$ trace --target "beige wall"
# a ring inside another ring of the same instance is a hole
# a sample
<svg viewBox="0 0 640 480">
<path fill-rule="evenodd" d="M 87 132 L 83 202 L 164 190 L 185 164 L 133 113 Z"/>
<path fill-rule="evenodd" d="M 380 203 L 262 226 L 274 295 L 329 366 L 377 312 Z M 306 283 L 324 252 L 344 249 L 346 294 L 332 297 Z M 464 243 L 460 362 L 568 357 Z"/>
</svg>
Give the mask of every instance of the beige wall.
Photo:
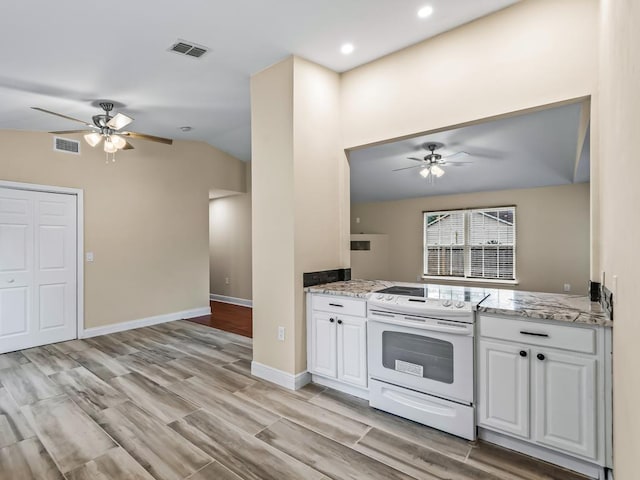
<svg viewBox="0 0 640 480">
<path fill-rule="evenodd" d="M 340 80 L 338 74 L 310 62 L 292 57 L 252 77 L 252 132 L 253 232 L 254 361 L 291 373 L 306 370 L 306 331 L 304 314 L 303 273 L 349 266 L 348 219 L 349 204 L 348 165 L 340 141 L 339 100 Z M 277 342 L 277 326 L 285 326 L 287 333 L 285 342 Z"/>
<path fill-rule="evenodd" d="M 251 193 L 243 193 L 213 200 L 210 201 L 209 215 L 210 235 L 210 293 L 248 300 L 252 299 L 251 250 Z M 228 285 L 225 279 L 229 279 Z"/>
<path fill-rule="evenodd" d="M 600 170 L 601 246 L 600 252 L 602 269 L 605 273 L 605 283 L 614 293 L 614 448 L 615 480 L 632 480 L 638 478 L 638 454 L 640 450 L 640 411 L 637 406 L 640 395 L 640 321 L 638 317 L 638 294 L 640 290 L 640 257 L 637 248 L 640 243 L 640 217 L 638 213 L 640 202 L 640 189 L 637 182 L 640 177 L 640 96 L 638 88 L 640 83 L 640 4 L 636 0 L 603 0 L 601 21 L 600 80 L 600 157 L 602 161 Z"/>
<path fill-rule="evenodd" d="M 53 152 L 51 134 L 8 131 L 0 131 L 0 179 L 13 181 L 84 189 L 85 207 L 85 251 L 95 252 L 95 262 L 85 264 L 85 328 L 101 326 L 195 308 L 208 306 L 208 190 L 214 187 L 237 190 L 244 186 L 244 164 L 204 143 L 179 141 L 170 146 L 135 140 L 135 150 L 119 153 L 115 164 L 106 165 L 104 152 L 81 143 L 81 156 Z"/>
<path fill-rule="evenodd" d="M 465 208 L 516 205 L 517 244 L 516 265 L 519 284 L 513 288 L 531 291 L 562 292 L 564 283 L 572 284 L 572 293 L 586 294 L 589 278 L 589 183 L 564 186 L 437 196 L 387 202 L 360 203 L 352 205 L 351 222 L 352 232 L 389 234 L 389 280 L 415 282 L 422 273 L 423 253 L 422 212 Z M 354 222 L 359 216 L 360 224 Z"/>
<path fill-rule="evenodd" d="M 253 361 L 294 374 L 295 364 L 294 323 L 296 303 L 294 269 L 294 229 L 295 205 L 293 153 L 293 57 L 254 75 L 251 80 L 252 144 L 252 276 L 253 308 Z M 277 326 L 283 326 L 289 333 L 283 342 L 277 342 Z"/>
<path fill-rule="evenodd" d="M 247 163 L 245 167 L 246 171 L 246 184 L 241 192 L 214 192 L 222 194 L 218 199 L 210 200 L 209 209 L 210 285 L 210 293 L 248 300 L 252 299 L 252 283 L 251 202 L 251 164 Z M 225 283 L 228 277 L 229 283 Z"/>
<path fill-rule="evenodd" d="M 344 146 L 354 147 L 433 130 L 546 104 L 589 95 L 593 92 L 596 78 L 596 63 L 593 56 L 597 48 L 597 0 L 525 0 L 511 7 L 346 73 L 342 78 L 342 109 Z"/>
</svg>

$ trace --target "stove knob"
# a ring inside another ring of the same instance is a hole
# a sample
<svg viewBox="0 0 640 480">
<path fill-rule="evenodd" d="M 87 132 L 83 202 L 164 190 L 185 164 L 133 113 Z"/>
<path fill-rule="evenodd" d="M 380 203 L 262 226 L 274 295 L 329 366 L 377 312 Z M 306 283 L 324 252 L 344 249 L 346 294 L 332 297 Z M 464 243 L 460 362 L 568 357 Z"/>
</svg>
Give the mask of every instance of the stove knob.
<svg viewBox="0 0 640 480">
<path fill-rule="evenodd" d="M 463 308 L 465 305 L 465 303 L 461 301 L 458 301 L 455 305 L 456 308 Z"/>
<path fill-rule="evenodd" d="M 388 300 L 393 300 L 394 297 L 392 295 L 388 295 L 386 298 Z"/>
<path fill-rule="evenodd" d="M 449 300 L 444 300 L 442 303 L 443 306 L 446 307 L 450 307 L 452 304 L 453 303 Z"/>
<path fill-rule="evenodd" d="M 383 299 L 384 297 L 384 295 L 380 294 L 379 294 L 375 297 L 378 299 Z"/>
</svg>

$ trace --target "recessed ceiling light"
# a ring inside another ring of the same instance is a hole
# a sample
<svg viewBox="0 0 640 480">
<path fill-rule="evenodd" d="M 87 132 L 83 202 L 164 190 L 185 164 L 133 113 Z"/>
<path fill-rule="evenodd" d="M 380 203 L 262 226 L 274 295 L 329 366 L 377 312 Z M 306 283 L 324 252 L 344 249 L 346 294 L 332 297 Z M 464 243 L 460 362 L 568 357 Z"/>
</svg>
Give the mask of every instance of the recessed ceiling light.
<svg viewBox="0 0 640 480">
<path fill-rule="evenodd" d="M 417 14 L 419 18 L 426 18 L 430 16 L 433 12 L 433 7 L 427 5 L 419 9 Z"/>
<path fill-rule="evenodd" d="M 341 50 L 340 48 L 342 54 L 347 55 L 351 54 L 354 50 L 354 45 L 350 43 L 346 43 L 341 46 Z"/>
</svg>

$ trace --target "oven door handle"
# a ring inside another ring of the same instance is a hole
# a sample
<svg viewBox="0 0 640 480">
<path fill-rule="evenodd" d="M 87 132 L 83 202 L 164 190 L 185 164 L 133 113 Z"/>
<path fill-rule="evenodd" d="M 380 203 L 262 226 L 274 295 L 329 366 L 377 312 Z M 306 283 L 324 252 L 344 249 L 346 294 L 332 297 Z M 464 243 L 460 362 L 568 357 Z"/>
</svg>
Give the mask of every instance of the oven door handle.
<svg viewBox="0 0 640 480">
<path fill-rule="evenodd" d="M 469 324 L 461 324 L 460 326 L 452 325 L 448 322 L 441 322 L 437 320 L 430 320 L 436 323 L 430 323 L 413 320 L 406 320 L 406 317 L 398 317 L 392 318 L 373 318 L 369 321 L 420 329 L 421 330 L 437 332 L 465 336 L 473 336 L 473 325 Z"/>
</svg>

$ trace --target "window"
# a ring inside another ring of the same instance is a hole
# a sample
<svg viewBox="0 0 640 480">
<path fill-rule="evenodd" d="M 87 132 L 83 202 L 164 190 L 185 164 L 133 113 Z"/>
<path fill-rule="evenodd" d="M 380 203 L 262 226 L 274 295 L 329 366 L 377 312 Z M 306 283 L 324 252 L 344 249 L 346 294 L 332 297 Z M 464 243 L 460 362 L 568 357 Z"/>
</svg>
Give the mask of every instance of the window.
<svg viewBox="0 0 640 480">
<path fill-rule="evenodd" d="M 424 274 L 428 276 L 442 276 L 502 280 L 515 280 L 516 233 L 515 228 L 515 207 L 498 207 L 498 208 L 428 212 L 424 212 Z"/>
</svg>

